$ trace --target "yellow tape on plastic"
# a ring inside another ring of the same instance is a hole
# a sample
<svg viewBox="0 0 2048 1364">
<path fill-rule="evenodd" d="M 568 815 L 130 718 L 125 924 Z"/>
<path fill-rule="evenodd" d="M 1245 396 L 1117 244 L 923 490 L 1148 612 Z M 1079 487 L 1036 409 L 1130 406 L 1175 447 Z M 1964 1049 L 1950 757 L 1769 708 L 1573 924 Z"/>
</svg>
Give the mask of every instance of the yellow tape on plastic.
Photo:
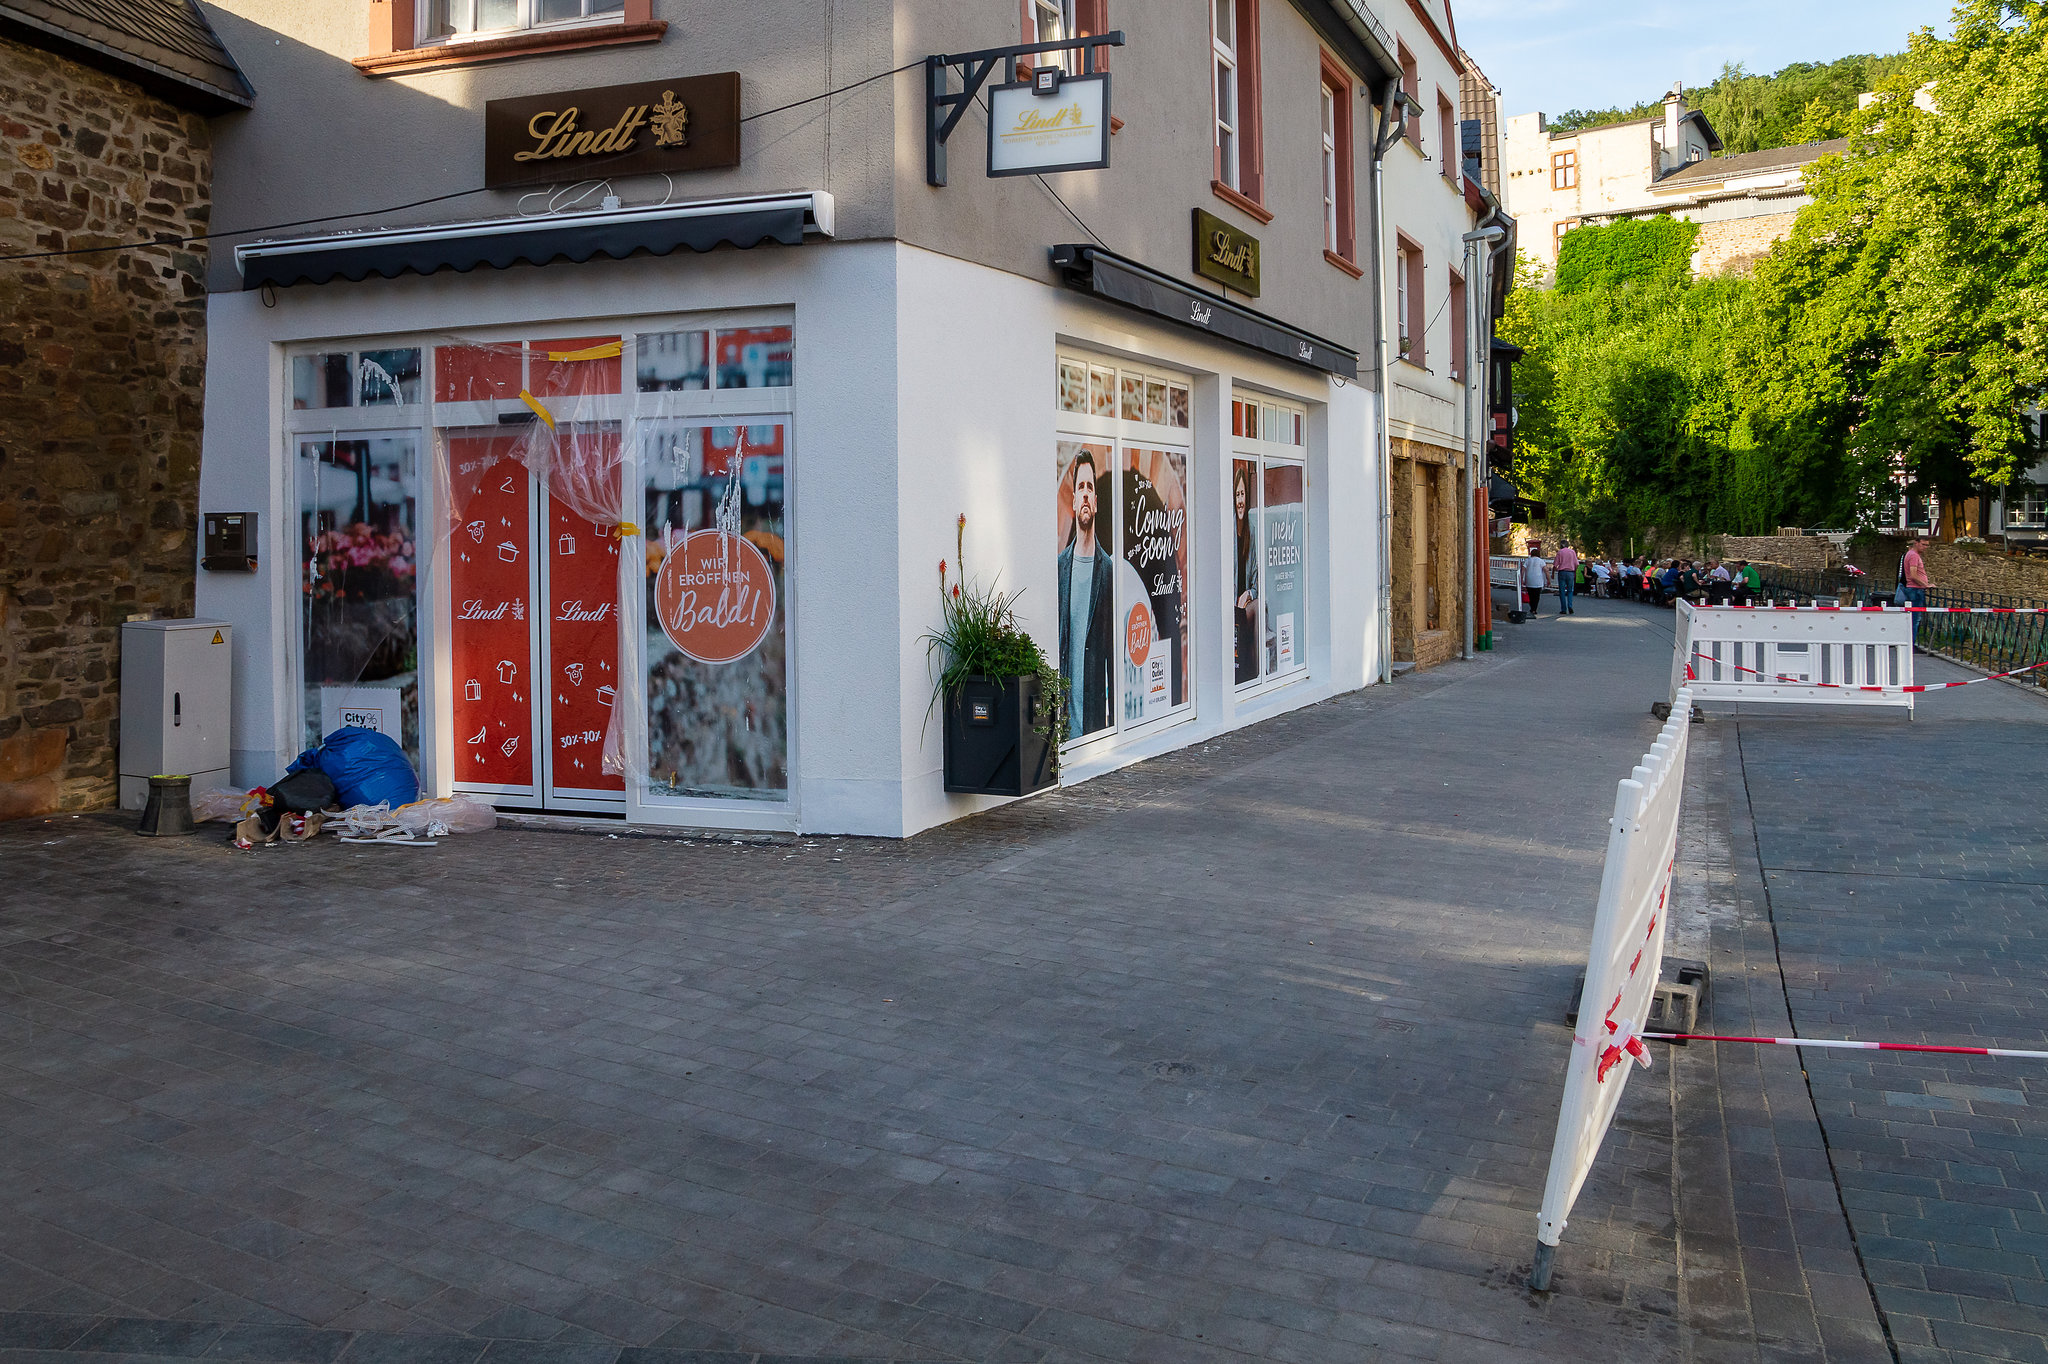
<svg viewBox="0 0 2048 1364">
<path fill-rule="evenodd" d="M 641 532 L 636 523 L 622 522 L 615 527 L 615 534 L 621 539 L 631 536 L 638 536 Z"/>
<path fill-rule="evenodd" d="M 616 340 L 610 342 L 573 351 L 547 351 L 547 359 L 552 362 L 573 362 L 604 359 L 619 358 L 622 353 L 622 341 Z"/>
<path fill-rule="evenodd" d="M 522 389 L 519 394 L 519 398 L 552 430 L 556 428 L 555 420 L 543 404 L 527 390 Z"/>
</svg>

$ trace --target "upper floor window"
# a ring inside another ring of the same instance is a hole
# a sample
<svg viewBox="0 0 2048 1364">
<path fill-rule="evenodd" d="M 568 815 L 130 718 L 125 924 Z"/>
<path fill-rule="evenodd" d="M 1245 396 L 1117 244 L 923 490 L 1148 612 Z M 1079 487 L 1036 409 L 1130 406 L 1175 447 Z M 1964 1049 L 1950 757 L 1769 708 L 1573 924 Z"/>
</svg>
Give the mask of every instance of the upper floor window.
<svg viewBox="0 0 2048 1364">
<path fill-rule="evenodd" d="M 1326 83 L 1321 86 L 1321 143 L 1323 218 L 1325 229 L 1325 250 L 1336 252 L 1339 246 L 1336 117 L 1336 92 Z"/>
<path fill-rule="evenodd" d="M 1238 64 L 1236 49 L 1235 0 L 1215 0 L 1215 26 L 1213 40 L 1213 62 L 1215 74 L 1215 99 L 1217 179 L 1232 189 L 1239 188 L 1240 174 L 1238 97 L 1239 93 Z"/>
<path fill-rule="evenodd" d="M 1573 149 L 1553 154 L 1552 163 L 1553 190 L 1561 190 L 1575 187 L 1578 183 L 1577 174 L 1576 153 Z"/>
<path fill-rule="evenodd" d="M 1439 153 L 1441 164 L 1441 174 L 1455 184 L 1460 181 L 1458 125 L 1456 109 L 1440 89 L 1438 93 Z"/>
<path fill-rule="evenodd" d="M 1321 54 L 1320 125 L 1321 197 L 1326 257 L 1355 278 L 1361 273 L 1356 266 L 1356 254 L 1353 119 L 1353 87 L 1348 72 L 1326 53 Z"/>
<path fill-rule="evenodd" d="M 1212 0 L 1212 54 L 1214 110 L 1215 182 L 1224 198 L 1266 222 L 1271 218 L 1263 211 L 1258 34 L 1258 0 Z"/>
<path fill-rule="evenodd" d="M 486 35 L 495 35 L 553 26 L 612 21 L 623 18 L 626 0 L 417 0 L 416 42 L 422 44 Z"/>
<path fill-rule="evenodd" d="M 1074 0 L 1033 0 L 1034 27 L 1030 42 L 1049 42 L 1073 38 L 1076 32 Z"/>
<path fill-rule="evenodd" d="M 1462 379 L 1464 373 L 1467 330 L 1467 298 L 1465 280 L 1456 270 L 1450 270 L 1449 275 L 1449 298 L 1446 306 L 1450 316 L 1451 332 L 1448 367 L 1450 376 L 1454 381 Z"/>
<path fill-rule="evenodd" d="M 1404 136 L 1420 151 L 1422 124 L 1418 68 L 1415 56 L 1405 45 L 1397 43 L 1399 65 L 1401 69 L 1400 91 L 1408 98 L 1403 126 Z"/>
<path fill-rule="evenodd" d="M 1423 256 L 1420 246 L 1403 236 L 1398 236 L 1396 255 L 1396 288 L 1397 332 L 1400 357 L 1418 366 L 1425 365 L 1424 326 Z"/>
</svg>

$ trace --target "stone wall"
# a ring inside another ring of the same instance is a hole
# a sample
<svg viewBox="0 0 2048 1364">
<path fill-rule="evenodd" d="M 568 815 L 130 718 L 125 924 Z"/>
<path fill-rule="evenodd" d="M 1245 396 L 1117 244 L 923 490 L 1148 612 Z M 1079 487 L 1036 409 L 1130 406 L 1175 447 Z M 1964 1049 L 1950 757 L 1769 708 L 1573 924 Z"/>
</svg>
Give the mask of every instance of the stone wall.
<svg viewBox="0 0 2048 1364">
<path fill-rule="evenodd" d="M 116 792 L 120 624 L 131 615 L 190 616 L 193 602 L 197 485 L 204 363 L 204 250 L 157 246 L 0 264 L 0 528 L 0 818 L 108 805 Z M 0 39 L 0 254 L 68 250 L 209 230 L 211 155 L 207 123 L 110 75 L 11 41 Z"/>
<path fill-rule="evenodd" d="M 1790 233 L 1797 216 L 1796 211 L 1783 213 L 1703 222 L 1695 246 L 1693 266 L 1696 275 L 1709 276 L 1725 273 L 1746 274 L 1763 255 L 1767 254 L 1772 244 Z"/>
<path fill-rule="evenodd" d="M 2024 598 L 2048 604 L 2048 560 L 2020 555 L 2011 555 L 1991 546 L 1962 546 L 1946 542 L 1922 540 L 1920 546 L 1930 582 L 1938 588 Z M 1849 560 L 1866 571 L 1875 585 L 1887 588 L 1896 581 L 1905 541 L 1900 537 L 1878 536 L 1852 542 Z"/>
<path fill-rule="evenodd" d="M 1425 668 L 1459 656 L 1464 645 L 1464 553 L 1462 509 L 1463 480 L 1457 463 L 1461 455 L 1444 447 L 1398 438 L 1392 441 L 1392 512 L 1390 538 L 1392 577 L 1392 639 L 1394 660 Z M 1416 588 L 1427 579 L 1418 577 L 1417 536 L 1422 524 L 1417 514 L 1416 471 L 1434 467 L 1434 494 L 1423 498 L 1435 549 L 1437 597 L 1437 629 L 1427 629 L 1426 601 Z"/>
<path fill-rule="evenodd" d="M 1714 554 L 1725 560 L 1748 560 L 1776 564 L 1799 570 L 1826 570 L 1840 567 L 1844 558 L 1833 542 L 1818 536 L 1759 536 L 1755 537 L 1713 536 Z"/>
</svg>

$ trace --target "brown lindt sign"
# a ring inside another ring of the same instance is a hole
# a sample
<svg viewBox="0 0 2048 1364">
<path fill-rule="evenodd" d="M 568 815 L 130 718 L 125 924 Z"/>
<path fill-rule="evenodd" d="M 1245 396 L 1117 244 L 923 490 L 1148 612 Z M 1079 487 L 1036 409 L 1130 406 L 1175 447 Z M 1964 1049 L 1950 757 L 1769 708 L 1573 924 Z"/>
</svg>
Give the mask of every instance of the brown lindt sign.
<svg viewBox="0 0 2048 1364">
<path fill-rule="evenodd" d="M 1248 296 L 1257 297 L 1260 292 L 1260 241 L 1236 229 L 1215 215 L 1199 209 L 1194 209 L 1194 272 Z"/>
<path fill-rule="evenodd" d="M 736 71 L 491 101 L 485 105 L 485 185 L 490 189 L 587 179 L 732 167 L 740 162 L 740 76 Z"/>
</svg>

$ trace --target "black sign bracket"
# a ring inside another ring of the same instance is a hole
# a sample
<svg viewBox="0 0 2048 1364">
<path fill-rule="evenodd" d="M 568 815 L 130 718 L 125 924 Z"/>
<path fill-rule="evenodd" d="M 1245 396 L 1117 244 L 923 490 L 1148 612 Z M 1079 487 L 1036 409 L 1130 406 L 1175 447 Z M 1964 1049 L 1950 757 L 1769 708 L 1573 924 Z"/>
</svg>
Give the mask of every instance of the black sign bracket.
<svg viewBox="0 0 2048 1364">
<path fill-rule="evenodd" d="M 1017 82 L 1017 59 L 1047 52 L 1082 51 L 1083 74 L 1096 74 L 1096 48 L 1125 45 L 1125 34 L 1119 30 L 1100 35 L 990 49 L 963 54 L 936 54 L 926 57 L 927 89 L 927 184 L 938 188 L 947 185 L 946 143 L 969 106 L 974 102 L 998 64 L 1004 65 L 1006 85 Z M 958 92 L 951 91 L 951 69 L 958 66 L 964 88 Z"/>
</svg>

